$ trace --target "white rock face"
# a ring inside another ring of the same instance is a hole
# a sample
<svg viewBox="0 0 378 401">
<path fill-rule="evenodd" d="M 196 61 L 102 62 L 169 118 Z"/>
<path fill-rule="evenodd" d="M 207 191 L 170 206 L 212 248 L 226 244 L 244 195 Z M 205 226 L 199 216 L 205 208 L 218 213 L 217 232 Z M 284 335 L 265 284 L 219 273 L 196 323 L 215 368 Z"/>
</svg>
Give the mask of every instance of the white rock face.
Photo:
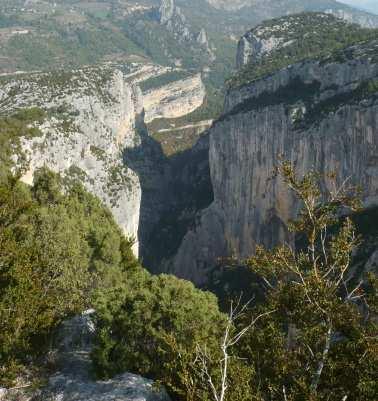
<svg viewBox="0 0 378 401">
<path fill-rule="evenodd" d="M 0 401 L 4 401 L 6 400 L 7 390 L 4 388 L 0 388 Z"/>
<path fill-rule="evenodd" d="M 168 396 L 164 393 L 159 392 L 153 388 L 153 382 L 136 375 L 128 373 L 114 377 L 114 379 L 106 381 L 87 382 L 76 378 L 72 378 L 62 375 L 57 375 L 50 379 L 49 385 L 52 389 L 50 394 L 44 394 L 43 398 L 35 399 L 34 401 L 118 401 L 169 401 Z"/>
<path fill-rule="evenodd" d="M 360 95 L 359 85 L 378 80 L 378 65 L 373 57 L 378 45 L 377 41 L 349 49 L 343 61 L 308 61 L 291 66 L 243 87 L 229 92 L 226 99 L 224 116 L 210 128 L 210 161 L 211 177 L 214 193 L 214 202 L 209 208 L 201 212 L 196 227 L 187 233 L 174 259 L 172 271 L 179 276 L 202 284 L 206 283 L 206 271 L 215 265 L 218 258 L 232 255 L 243 258 L 253 254 L 257 245 L 273 246 L 292 239 L 287 230 L 287 222 L 295 217 L 300 205 L 280 179 L 270 179 L 281 157 L 295 163 L 299 176 L 312 169 L 322 172 L 335 171 L 341 182 L 347 178 L 364 189 L 363 199 L 366 206 L 378 205 L 378 104 L 376 93 Z"/>
<path fill-rule="evenodd" d="M 257 33 L 251 31 L 241 38 L 238 44 L 237 55 L 237 68 L 239 69 L 253 60 L 259 59 L 263 56 L 267 55 L 280 46 L 284 46 L 285 42 L 284 38 L 280 37 L 270 36 L 267 38 L 262 37 L 263 32 L 262 31 L 261 36 Z"/>
<path fill-rule="evenodd" d="M 146 123 L 158 118 L 176 118 L 184 116 L 194 111 L 202 105 L 206 95 L 206 90 L 201 78 L 201 74 L 194 75 L 195 76 L 166 85 L 159 88 L 148 91 L 143 94 L 143 106 L 145 110 L 145 119 Z"/>
<path fill-rule="evenodd" d="M 132 63 L 127 65 L 112 65 L 66 72 L 19 74 L 15 76 L 3 76 L 0 85 L 0 111 L 5 114 L 11 114 L 19 108 L 39 107 L 46 111 L 47 116 L 40 126 L 42 136 L 22 140 L 22 147 L 30 166 L 22 178 L 25 183 L 32 184 L 34 172 L 43 165 L 69 179 L 78 179 L 92 193 L 101 199 L 111 210 L 117 222 L 126 235 L 136 239 L 141 238 L 141 227 L 144 223 L 141 218 L 142 191 L 139 176 L 143 175 L 145 180 L 153 181 L 155 172 L 153 151 L 146 148 L 147 144 L 142 142 L 140 134 L 141 115 L 145 114 L 147 122 L 159 118 L 172 118 L 184 116 L 202 105 L 206 92 L 200 74 L 182 80 L 178 80 L 143 94 L 138 86 L 142 82 L 175 70 L 157 65 Z M 134 251 L 137 256 L 140 245 L 136 242 Z M 210 122 L 204 122 L 198 129 L 205 127 Z M 130 154 L 134 155 L 131 162 Z"/>
<path fill-rule="evenodd" d="M 137 146 L 140 142 L 135 132 L 135 115 L 139 106 L 138 94 L 133 87 L 125 83 L 122 73 L 116 70 L 99 68 L 76 71 L 69 73 L 59 72 L 21 76 L 7 81 L 0 87 L 0 100 L 7 110 L 37 106 L 47 110 L 49 116 L 40 128 L 44 135 L 30 140 L 24 139 L 21 144 L 29 160 L 29 169 L 22 178 L 25 183 L 32 184 L 34 170 L 44 166 L 67 177 L 78 178 L 88 190 L 100 198 L 111 210 L 117 222 L 126 235 L 137 238 L 141 192 L 138 176 L 124 164 L 122 158 L 123 150 Z M 136 254 L 138 248 L 136 243 L 135 250 Z M 58 113 L 59 108 L 64 111 Z"/>
<path fill-rule="evenodd" d="M 161 0 L 161 5 L 159 9 L 160 17 L 160 22 L 161 24 L 165 24 L 172 19 L 176 10 L 176 7 L 174 3 L 174 0 Z"/>
</svg>

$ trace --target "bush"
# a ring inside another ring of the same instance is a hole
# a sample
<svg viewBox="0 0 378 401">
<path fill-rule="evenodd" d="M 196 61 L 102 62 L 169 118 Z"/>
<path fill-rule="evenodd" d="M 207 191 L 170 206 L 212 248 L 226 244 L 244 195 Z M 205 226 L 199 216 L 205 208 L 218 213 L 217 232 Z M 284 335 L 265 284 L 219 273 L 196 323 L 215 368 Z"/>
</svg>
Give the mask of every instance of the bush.
<svg viewBox="0 0 378 401">
<path fill-rule="evenodd" d="M 92 354 L 96 375 L 102 378 L 107 378 L 122 372 L 129 371 L 153 378 L 164 384 L 170 392 L 181 399 L 195 399 L 195 395 L 201 394 L 202 399 L 206 400 L 206 392 L 204 388 L 196 388 L 196 370 L 194 364 L 197 344 L 205 344 L 208 349 L 217 349 L 226 317 L 219 311 L 215 295 L 198 290 L 190 283 L 168 275 L 152 276 L 142 270 L 138 270 L 126 281 L 129 283 L 111 291 L 100 294 L 97 301 L 96 330 L 97 334 L 96 345 Z"/>
<path fill-rule="evenodd" d="M 101 205 L 100 201 L 88 193 L 78 184 L 66 187 L 64 193 L 60 177 L 44 168 L 36 172 L 34 186 L 29 188 L 11 175 L 0 184 L 0 382 L 6 383 L 14 375 L 12 371 L 23 363 L 30 363 L 31 358 L 45 349 L 48 335 L 62 320 L 91 306 L 93 291 L 97 288 L 111 287 L 121 279 L 123 271 L 138 265 L 131 251 L 132 242 L 124 238 L 108 210 Z"/>
</svg>

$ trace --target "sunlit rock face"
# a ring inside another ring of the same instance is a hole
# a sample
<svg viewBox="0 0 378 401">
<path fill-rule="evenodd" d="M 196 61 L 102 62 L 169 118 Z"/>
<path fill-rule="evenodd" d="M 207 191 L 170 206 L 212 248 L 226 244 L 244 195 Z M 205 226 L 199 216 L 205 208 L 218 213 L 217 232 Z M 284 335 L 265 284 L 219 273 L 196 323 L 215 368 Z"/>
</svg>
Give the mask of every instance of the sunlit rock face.
<svg viewBox="0 0 378 401">
<path fill-rule="evenodd" d="M 140 176 L 148 176 L 151 183 L 155 178 L 154 174 L 161 166 L 160 160 L 156 161 L 156 150 L 152 152 L 150 144 L 142 141 L 140 125 L 153 120 L 159 118 L 173 118 L 185 116 L 201 106 L 207 93 L 199 74 L 176 80 L 143 93 L 139 87 L 142 83 L 170 72 L 172 68 L 151 64 L 122 66 L 102 66 L 77 70 L 24 74 L 3 77 L 0 86 L 1 113 L 10 114 L 21 108 L 38 107 L 45 111 L 46 117 L 39 127 L 42 135 L 29 139 L 21 139 L 22 150 L 26 157 L 28 167 L 21 178 L 25 183 L 32 184 L 35 171 L 44 166 L 58 173 L 67 180 L 78 180 L 92 193 L 108 206 L 124 234 L 135 239 L 134 251 L 137 256 L 140 246 L 138 240 L 140 236 L 142 192 Z M 143 172 L 135 170 L 134 166 L 125 155 L 138 153 L 144 166 Z M 155 185 L 162 187 L 160 177 Z"/>
<path fill-rule="evenodd" d="M 141 192 L 138 176 L 124 164 L 121 156 L 124 149 L 138 146 L 139 140 L 135 132 L 135 115 L 139 106 L 137 94 L 132 86 L 126 83 L 120 71 L 108 68 L 90 68 L 82 70 L 65 72 L 40 73 L 10 78 L 1 83 L 0 97 L 7 106 L 9 112 L 18 108 L 39 107 L 46 111 L 47 116 L 43 124 L 39 127 L 43 135 L 30 140 L 24 139 L 21 144 L 29 162 L 29 167 L 22 178 L 25 183 L 32 184 L 35 169 L 45 166 L 67 178 L 80 180 L 88 190 L 100 198 L 111 210 L 117 222 L 126 235 L 137 238 Z"/>
<path fill-rule="evenodd" d="M 350 177 L 350 181 L 364 188 L 363 199 L 366 206 L 378 204 L 378 103 L 376 87 L 378 81 L 377 40 L 367 44 L 349 48 L 336 59 L 313 60 L 292 65 L 254 82 L 231 90 L 227 93 L 224 114 L 210 129 L 210 163 L 211 177 L 214 193 L 214 201 L 210 207 L 199 214 L 196 225 L 187 233 L 172 263 L 171 269 L 176 274 L 204 285 L 207 279 L 206 274 L 220 257 L 231 255 L 246 257 L 254 252 L 258 244 L 272 246 L 290 239 L 287 229 L 287 222 L 296 215 L 299 205 L 280 179 L 272 179 L 274 169 L 282 157 L 296 164 L 298 175 L 313 169 L 323 172 L 335 171 L 341 182 Z"/>
<path fill-rule="evenodd" d="M 143 94 L 143 106 L 145 110 L 145 122 L 147 123 L 159 118 L 167 118 L 169 119 L 181 117 L 191 113 L 202 105 L 206 95 L 206 90 L 201 78 L 201 74 L 196 75 L 149 91 Z"/>
</svg>

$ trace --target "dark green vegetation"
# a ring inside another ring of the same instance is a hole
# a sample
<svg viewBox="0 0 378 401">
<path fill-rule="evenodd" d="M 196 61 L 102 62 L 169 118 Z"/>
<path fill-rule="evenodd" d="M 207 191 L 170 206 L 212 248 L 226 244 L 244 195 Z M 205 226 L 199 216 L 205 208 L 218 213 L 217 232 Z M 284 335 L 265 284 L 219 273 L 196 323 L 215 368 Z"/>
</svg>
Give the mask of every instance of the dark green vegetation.
<svg viewBox="0 0 378 401">
<path fill-rule="evenodd" d="M 184 71 L 171 71 L 173 72 L 168 72 L 159 76 L 151 78 L 145 81 L 141 82 L 140 87 L 143 92 L 148 91 L 152 89 L 155 89 L 174 82 L 180 80 L 182 80 L 191 76 L 190 72 Z"/>
<path fill-rule="evenodd" d="M 111 286 L 127 266 L 136 264 L 131 252 L 131 243 L 124 238 L 115 223 L 109 211 L 103 207 L 99 201 L 89 194 L 78 184 L 67 185 L 63 194 L 63 184 L 58 176 L 46 170 L 41 170 L 36 173 L 33 187 L 29 188 L 10 174 L 2 180 L 0 188 L 0 323 L 0 381 L 12 380 L 15 371 L 11 368 L 28 361 L 30 357 L 43 350 L 40 346 L 47 343 L 47 336 L 58 323 L 72 314 L 77 313 L 90 305 L 94 288 Z"/>
<path fill-rule="evenodd" d="M 173 393 L 185 398 L 190 385 L 190 375 L 198 384 L 200 380 L 195 374 L 193 359 L 197 344 L 204 343 L 212 350 L 217 350 L 217 341 L 225 324 L 225 317 L 219 312 L 216 296 L 196 289 L 191 283 L 180 281 L 171 276 L 150 276 L 146 273 L 139 273 L 123 287 L 119 287 L 99 298 L 96 303 L 97 317 L 96 323 L 98 334 L 95 348 L 93 354 L 94 367 L 101 378 L 107 378 L 126 371 L 132 371 L 159 380 Z"/>
<path fill-rule="evenodd" d="M 377 244 L 376 230 L 365 222 L 375 216 L 376 209 L 353 214 L 357 227 L 349 217 L 339 221 L 340 210 L 359 211 L 359 203 L 353 195 L 354 188 L 346 188 L 325 196 L 319 188 L 320 177 L 313 172 L 299 179 L 290 164 L 284 163 L 279 170 L 286 183 L 307 206 L 291 224 L 291 230 L 301 237 L 302 246 L 295 250 L 286 245 L 273 250 L 259 248 L 255 256 L 228 269 L 235 269 L 241 284 L 227 282 L 222 304 L 227 308 L 231 299 L 249 286 L 249 294 L 257 297 L 229 327 L 229 336 L 238 340 L 232 341 L 224 354 L 225 317 L 218 316 L 210 297 L 197 306 L 187 301 L 176 305 L 175 298 L 186 299 L 185 291 L 193 291 L 190 286 L 172 288 L 168 277 L 154 278 L 144 286 L 129 295 L 112 294 L 101 301 L 98 317 L 99 333 L 94 358 L 97 370 L 101 377 L 116 373 L 128 368 L 156 378 L 169 389 L 175 400 L 262 400 L 337 401 L 346 397 L 361 401 L 375 401 L 377 392 L 376 367 L 378 360 L 375 314 L 378 306 L 377 278 L 360 269 L 358 277 L 350 276 L 355 262 L 352 257 L 356 249 L 364 249 L 365 245 L 356 234 L 356 230 Z M 143 289 L 159 288 L 162 295 L 156 299 Z M 226 390 L 224 398 L 216 398 L 214 392 L 221 393 L 222 387 Z M 137 325 L 136 310 L 143 324 Z M 226 377 L 226 387 L 222 386 L 222 377 Z M 137 339 L 142 337 L 147 341 L 141 344 Z M 335 175 L 330 175 L 327 179 L 333 180 Z"/>
<path fill-rule="evenodd" d="M 339 50 L 355 44 L 366 42 L 378 38 L 378 30 L 363 29 L 357 25 L 349 24 L 329 15 L 313 13 L 306 13 L 292 16 L 280 18 L 268 21 L 259 27 L 264 32 L 257 35 L 262 39 L 270 37 L 282 38 L 282 43 L 270 53 L 266 54 L 243 67 L 241 71 L 228 81 L 229 88 L 233 88 L 242 86 L 260 78 L 268 75 L 280 69 L 305 60 L 313 59 L 326 58 Z M 281 45 L 288 43 L 285 47 Z M 278 30 L 273 27 L 279 27 Z"/>
<path fill-rule="evenodd" d="M 332 95 L 332 91 L 338 91 L 338 86 L 328 88 L 331 93 L 328 97 L 321 98 L 321 81 L 316 81 L 304 83 L 298 76 L 285 85 L 280 87 L 274 92 L 265 91 L 256 97 L 249 98 L 239 104 L 227 113 L 220 117 L 219 121 L 225 120 L 232 116 L 242 113 L 261 110 L 267 107 L 280 106 L 285 107 L 287 114 L 291 114 L 292 123 L 295 129 L 305 129 L 312 125 L 320 123 L 327 115 L 336 112 L 346 105 L 353 105 L 370 104 L 377 99 L 378 87 L 378 81 L 374 79 L 363 81 L 353 89 L 340 93 Z M 369 47 L 373 47 L 375 42 L 372 42 Z"/>
</svg>

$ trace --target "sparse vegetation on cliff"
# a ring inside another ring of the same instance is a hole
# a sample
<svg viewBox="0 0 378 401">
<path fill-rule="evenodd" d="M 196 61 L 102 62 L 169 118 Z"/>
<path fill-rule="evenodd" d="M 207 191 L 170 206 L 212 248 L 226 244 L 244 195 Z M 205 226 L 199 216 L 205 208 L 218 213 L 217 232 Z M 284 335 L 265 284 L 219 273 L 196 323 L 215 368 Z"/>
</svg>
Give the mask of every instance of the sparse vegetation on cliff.
<svg viewBox="0 0 378 401">
<path fill-rule="evenodd" d="M 9 168 L 13 167 L 15 156 L 19 158 L 19 165 L 23 166 L 22 160 L 25 160 L 25 156 L 21 149 L 20 143 L 21 137 L 30 138 L 41 135 L 41 133 L 37 125 L 42 122 L 45 116 L 45 112 L 39 108 L 31 108 L 29 109 L 22 109 L 10 116 L 6 117 L 0 117 L 0 180 L 5 177 Z"/>
</svg>

